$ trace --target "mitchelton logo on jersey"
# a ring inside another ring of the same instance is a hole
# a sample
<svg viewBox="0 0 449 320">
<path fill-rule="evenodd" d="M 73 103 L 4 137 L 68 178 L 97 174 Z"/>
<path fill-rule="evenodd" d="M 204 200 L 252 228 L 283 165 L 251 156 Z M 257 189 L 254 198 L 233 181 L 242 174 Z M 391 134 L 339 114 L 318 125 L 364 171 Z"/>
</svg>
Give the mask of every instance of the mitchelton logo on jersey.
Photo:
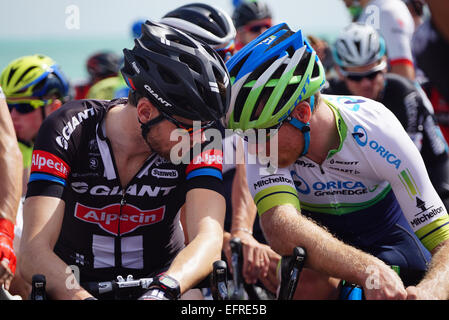
<svg viewBox="0 0 449 320">
<path fill-rule="evenodd" d="M 165 206 L 150 210 L 144 211 L 134 206 L 127 204 L 123 206 L 119 204 L 114 204 L 100 208 L 96 208 L 85 206 L 77 202 L 75 209 L 75 217 L 85 222 L 96 224 L 105 231 L 114 235 L 122 235 L 133 231 L 140 227 L 154 224 L 164 220 Z"/>
</svg>

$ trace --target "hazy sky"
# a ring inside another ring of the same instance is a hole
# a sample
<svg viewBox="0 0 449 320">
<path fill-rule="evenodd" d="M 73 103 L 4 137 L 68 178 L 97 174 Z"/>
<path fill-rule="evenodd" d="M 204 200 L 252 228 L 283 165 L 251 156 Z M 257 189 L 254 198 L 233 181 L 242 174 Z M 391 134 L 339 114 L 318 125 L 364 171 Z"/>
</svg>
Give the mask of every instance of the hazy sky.
<svg viewBox="0 0 449 320">
<path fill-rule="evenodd" d="M 226 0 L 204 1 L 190 0 L 79 0 L 0 0 L 0 38 L 39 38 L 49 36 L 62 36 L 66 37 L 75 36 L 129 36 L 130 24 L 138 18 L 149 18 L 158 19 L 170 10 L 184 4 L 197 1 L 217 5 L 229 13 L 232 13 L 232 0 Z M 334 33 L 349 22 L 349 17 L 342 0 L 266 0 L 274 14 L 275 22 L 286 22 L 293 28 L 306 27 L 305 33 L 318 32 L 329 32 Z M 79 20 L 79 30 L 75 23 Z"/>
</svg>

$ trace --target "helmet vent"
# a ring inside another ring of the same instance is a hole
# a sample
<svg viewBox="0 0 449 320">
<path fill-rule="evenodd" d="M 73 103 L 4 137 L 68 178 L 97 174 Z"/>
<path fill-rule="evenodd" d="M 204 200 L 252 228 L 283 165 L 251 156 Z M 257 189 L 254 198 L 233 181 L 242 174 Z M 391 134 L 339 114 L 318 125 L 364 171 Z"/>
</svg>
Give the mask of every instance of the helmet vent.
<svg viewBox="0 0 449 320">
<path fill-rule="evenodd" d="M 244 107 L 246 101 L 246 97 L 250 94 L 251 88 L 242 87 L 238 96 L 237 97 L 235 102 L 235 106 L 239 106 L 234 109 L 234 118 L 236 122 L 239 122 L 242 114 L 243 109 L 243 105 Z"/>
<path fill-rule="evenodd" d="M 320 72 L 319 73 L 319 68 L 317 63 L 315 63 L 314 66 L 312 74 L 312 78 L 314 78 L 318 77 Z"/>
<path fill-rule="evenodd" d="M 292 58 L 294 54 L 296 51 L 294 47 L 293 46 L 289 46 L 291 47 L 288 47 L 286 51 L 288 54 L 289 58 Z"/>
<path fill-rule="evenodd" d="M 189 42 L 184 39 L 186 38 L 182 38 L 175 34 L 166 34 L 166 39 L 171 42 L 179 44 L 190 47 L 193 47 L 192 43 Z"/>
<path fill-rule="evenodd" d="M 250 121 L 254 121 L 258 119 L 263 108 L 267 102 L 271 95 L 274 89 L 273 87 L 266 87 L 259 96 L 253 109 L 250 117 Z"/>
<path fill-rule="evenodd" d="M 251 54 L 248 54 L 237 63 L 229 72 L 231 77 L 236 77 L 237 75 L 240 71 L 242 67 L 248 59 L 250 55 Z"/>
<path fill-rule="evenodd" d="M 301 60 L 297 66 L 294 72 L 294 76 L 302 76 L 304 75 L 308 65 L 308 63 L 310 59 L 311 54 L 310 52 L 306 50 Z"/>
<path fill-rule="evenodd" d="M 256 68 L 256 70 L 254 70 L 248 78 L 247 81 L 248 82 L 255 80 L 257 80 L 278 58 L 278 56 L 276 56 L 268 60 Z"/>
<path fill-rule="evenodd" d="M 179 61 L 184 63 L 191 69 L 199 74 L 201 73 L 201 66 L 192 56 L 181 54 L 179 57 Z"/>
<path fill-rule="evenodd" d="M 140 56 L 135 56 L 136 61 L 137 61 L 142 68 L 146 71 L 150 70 L 149 69 L 149 67 L 145 60 L 139 57 Z"/>
<path fill-rule="evenodd" d="M 288 101 L 293 95 L 298 87 L 297 84 L 289 84 L 285 89 L 282 96 L 279 101 L 276 107 L 273 112 L 273 113 L 275 116 Z"/>
<path fill-rule="evenodd" d="M 285 40 L 286 39 L 295 34 L 296 33 L 290 30 L 287 30 L 287 31 L 273 42 L 270 45 L 267 49 L 267 51 L 274 47 Z"/>
<path fill-rule="evenodd" d="M 36 66 L 32 66 L 30 67 L 24 71 L 16 82 L 15 85 L 17 85 L 30 71 L 36 68 Z"/>
</svg>

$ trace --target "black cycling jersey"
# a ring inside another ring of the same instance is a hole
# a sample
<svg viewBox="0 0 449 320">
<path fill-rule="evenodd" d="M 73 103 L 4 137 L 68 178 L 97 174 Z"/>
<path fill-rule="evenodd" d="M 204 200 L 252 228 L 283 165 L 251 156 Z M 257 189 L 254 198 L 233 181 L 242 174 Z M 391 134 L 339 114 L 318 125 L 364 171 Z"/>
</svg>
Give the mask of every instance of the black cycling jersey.
<svg viewBox="0 0 449 320">
<path fill-rule="evenodd" d="M 443 37 L 430 19 L 419 26 L 413 36 L 412 46 L 413 54 L 415 58 L 417 66 L 421 69 L 429 80 L 438 90 L 442 94 L 446 101 L 449 101 L 449 79 L 448 75 L 449 71 L 449 65 L 447 58 L 449 55 L 449 42 L 445 39 Z"/>
<path fill-rule="evenodd" d="M 174 258 L 184 246 L 184 238 L 179 219 L 180 208 L 184 204 L 187 191 L 196 188 L 206 188 L 224 195 L 222 179 L 222 150 L 213 149 L 204 151 L 189 163 L 176 165 L 156 154 L 151 154 L 137 173 L 125 188 L 121 186 L 110 142 L 104 132 L 104 118 L 109 109 L 116 105 L 126 103 L 125 98 L 111 101 L 83 100 L 70 102 L 49 116 L 44 122 L 38 134 L 33 153 L 31 173 L 28 188 L 27 197 L 36 196 L 49 196 L 62 198 L 66 204 L 61 230 L 54 251 L 66 264 L 78 266 L 80 273 L 80 282 L 113 280 L 119 275 L 125 276 L 132 274 L 135 278 L 151 276 L 167 269 Z"/>
<path fill-rule="evenodd" d="M 430 178 L 435 188 L 442 198 L 446 205 L 448 205 L 449 189 L 449 160 L 447 144 L 431 112 L 425 105 L 422 95 L 413 82 L 401 76 L 394 74 L 385 74 L 385 87 L 377 100 L 383 104 L 392 111 L 399 120 L 420 151 L 427 168 Z M 330 79 L 326 84 L 322 91 L 326 94 L 351 95 L 351 94 L 344 81 L 336 79 Z"/>
</svg>

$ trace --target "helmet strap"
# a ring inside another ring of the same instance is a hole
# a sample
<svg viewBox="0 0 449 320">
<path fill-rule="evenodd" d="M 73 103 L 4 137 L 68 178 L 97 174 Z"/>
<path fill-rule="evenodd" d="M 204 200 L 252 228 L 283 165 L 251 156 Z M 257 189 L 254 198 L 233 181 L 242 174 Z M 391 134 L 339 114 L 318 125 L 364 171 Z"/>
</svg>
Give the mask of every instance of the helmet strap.
<svg viewBox="0 0 449 320">
<path fill-rule="evenodd" d="M 139 118 L 138 120 L 141 126 L 141 130 L 142 136 L 146 142 L 146 137 L 148 134 L 152 126 L 156 125 L 157 123 L 161 122 L 165 119 L 163 115 L 161 113 L 159 116 L 145 123 L 141 122 Z"/>
<path fill-rule="evenodd" d="M 307 154 L 309 148 L 310 142 L 310 124 L 309 122 L 305 123 L 298 120 L 290 116 L 285 120 L 287 121 L 292 125 L 301 131 L 304 137 L 304 146 L 302 154 L 299 156 L 303 156 Z"/>
</svg>

